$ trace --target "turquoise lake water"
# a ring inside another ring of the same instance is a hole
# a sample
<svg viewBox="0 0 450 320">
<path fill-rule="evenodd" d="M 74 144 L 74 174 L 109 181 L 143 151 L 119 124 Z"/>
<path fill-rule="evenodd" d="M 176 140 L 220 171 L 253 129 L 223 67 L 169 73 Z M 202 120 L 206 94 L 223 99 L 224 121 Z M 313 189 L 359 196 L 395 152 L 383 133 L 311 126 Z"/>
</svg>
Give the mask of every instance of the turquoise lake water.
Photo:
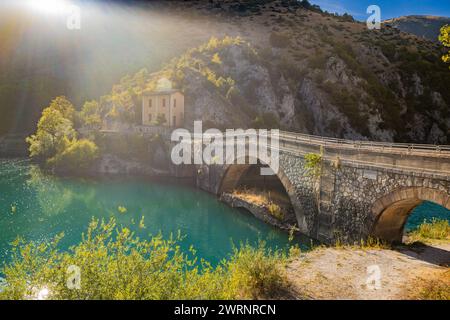
<svg viewBox="0 0 450 320">
<path fill-rule="evenodd" d="M 238 244 L 247 241 L 254 245 L 260 240 L 265 240 L 270 247 L 286 248 L 291 244 L 298 243 L 305 249 L 311 244 L 310 238 L 297 238 L 290 242 L 287 234 L 260 221 L 247 212 L 231 208 L 217 200 L 214 196 L 177 181 L 164 181 L 140 180 L 136 178 L 97 180 L 59 178 L 45 174 L 26 160 L 0 160 L 0 261 L 7 262 L 10 244 L 18 235 L 28 240 L 44 241 L 53 238 L 56 234 L 64 232 L 65 236 L 62 242 L 63 249 L 75 244 L 81 240 L 81 233 L 85 231 L 92 217 L 103 218 L 115 217 L 119 225 L 129 227 L 142 237 L 161 232 L 166 236 L 179 231 L 185 236 L 181 247 L 186 249 L 193 244 L 199 256 L 206 259 L 214 264 L 231 253 L 232 243 Z M 432 216 L 450 219 L 450 211 L 430 203 L 426 203 L 417 209 L 408 221 L 407 230 L 411 229 Z M 144 217 L 145 229 L 138 228 L 140 217 Z M 127 208 L 127 213 L 119 213 L 118 206 Z"/>
<path fill-rule="evenodd" d="M 26 160 L 0 160 L 0 261 L 7 261 L 10 244 L 18 235 L 28 240 L 42 241 L 51 239 L 61 231 L 66 234 L 61 244 L 64 249 L 81 241 L 81 233 L 85 231 L 92 217 L 108 219 L 113 216 L 119 225 L 127 226 L 142 237 L 160 232 L 167 237 L 180 231 L 183 236 L 182 248 L 187 249 L 193 245 L 198 255 L 214 264 L 231 254 L 233 243 L 237 245 L 247 241 L 252 244 L 257 244 L 259 240 L 263 240 L 272 248 L 287 248 L 289 244 L 298 243 L 304 248 L 310 244 L 310 240 L 298 238 L 289 243 L 288 234 L 268 225 L 257 219 L 247 212 L 231 208 L 217 200 L 214 196 L 176 180 L 171 182 L 142 180 L 136 178 L 91 180 L 60 178 L 45 174 Z M 145 229 L 139 228 L 140 217 L 144 217 Z M 126 213 L 119 213 L 119 205 L 127 209 Z"/>
</svg>

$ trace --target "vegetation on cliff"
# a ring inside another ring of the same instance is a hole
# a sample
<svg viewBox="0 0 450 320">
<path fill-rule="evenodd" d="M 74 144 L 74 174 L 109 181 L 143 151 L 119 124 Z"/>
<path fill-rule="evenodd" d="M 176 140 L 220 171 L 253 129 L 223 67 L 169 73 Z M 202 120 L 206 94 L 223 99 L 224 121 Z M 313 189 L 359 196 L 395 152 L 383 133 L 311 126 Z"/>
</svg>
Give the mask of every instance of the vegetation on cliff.
<svg viewBox="0 0 450 320">
<path fill-rule="evenodd" d="M 439 39 L 445 47 L 449 48 L 450 46 L 450 25 L 447 25 L 441 28 L 441 32 L 439 38 Z M 450 63 L 450 51 L 442 57 L 442 60 L 447 63 Z"/>
<path fill-rule="evenodd" d="M 144 27 L 125 34 L 148 37 L 141 44 L 158 43 L 158 50 L 138 47 L 137 65 L 130 69 L 124 63 L 122 74 L 129 74 L 114 86 L 111 93 L 82 107 L 87 125 L 97 127 L 103 117 L 115 119 L 127 123 L 138 123 L 140 119 L 141 95 L 143 90 L 152 90 L 154 79 L 163 76 L 171 77 L 186 93 L 186 122 L 190 123 L 193 118 L 201 118 L 208 126 L 223 127 L 279 127 L 283 129 L 327 136 L 361 139 L 448 144 L 450 97 L 448 87 L 450 75 L 441 58 L 443 49 L 438 44 L 400 31 L 385 24 L 382 29 L 369 31 L 364 24 L 356 21 L 349 15 L 338 16 L 324 11 L 306 1 L 269 1 L 222 1 L 218 2 L 152 1 L 148 13 L 157 16 L 147 20 L 160 21 L 162 17 L 169 19 L 176 32 L 163 28 L 160 35 L 166 41 L 156 41 L 153 36 L 143 33 Z M 80 107 L 84 97 L 95 98 L 105 93 L 104 87 L 118 80 L 116 76 L 96 80 L 96 85 L 80 89 L 68 95 Z M 117 63 L 96 63 L 90 70 L 92 74 L 105 74 L 105 68 L 118 70 L 110 67 L 123 64 Z M 2 106 L 13 106 L 11 99 L 6 99 Z M 138 66 L 148 68 L 136 73 Z M 98 49 L 94 46 L 87 46 L 94 52 Z M 5 90 L 0 88 L 0 101 Z M 216 39 L 207 45 L 211 36 Z M 95 36 L 101 40 L 109 37 Z M 40 86 L 31 86 L 34 91 Z M 37 100 L 42 101 L 44 93 Z M 12 71 L 7 74 L 20 74 Z"/>
</svg>

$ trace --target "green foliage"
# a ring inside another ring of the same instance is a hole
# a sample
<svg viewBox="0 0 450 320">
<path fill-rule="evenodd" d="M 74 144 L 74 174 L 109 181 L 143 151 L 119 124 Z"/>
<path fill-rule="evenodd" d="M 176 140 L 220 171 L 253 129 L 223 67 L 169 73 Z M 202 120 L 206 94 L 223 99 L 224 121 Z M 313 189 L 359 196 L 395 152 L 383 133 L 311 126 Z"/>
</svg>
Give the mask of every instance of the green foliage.
<svg viewBox="0 0 450 320">
<path fill-rule="evenodd" d="M 70 140 L 65 137 L 63 146 L 60 152 L 53 157 L 48 159 L 47 163 L 52 167 L 59 170 L 66 171 L 74 172 L 83 171 L 89 169 L 90 165 L 97 159 L 99 154 L 98 149 L 95 143 L 89 140 L 85 139 L 74 139 Z"/>
<path fill-rule="evenodd" d="M 109 95 L 102 97 L 98 103 L 98 107 L 89 102 L 85 107 L 83 115 L 85 125 L 90 126 L 98 124 L 98 117 L 102 118 L 106 116 L 115 120 L 130 123 L 140 123 L 141 119 L 141 98 L 143 93 L 147 91 L 152 91 L 156 89 L 158 80 L 162 78 L 166 78 L 172 82 L 173 87 L 183 89 L 185 86 L 186 76 L 190 73 L 198 73 L 200 77 L 206 81 L 207 87 L 211 90 L 217 90 L 225 96 L 235 84 L 235 81 L 222 70 L 222 65 L 225 61 L 227 48 L 234 46 L 240 46 L 246 49 L 249 55 L 255 56 L 256 52 L 245 42 L 239 37 L 233 38 L 227 36 L 221 39 L 213 37 L 206 43 L 198 47 L 190 49 L 180 56 L 173 59 L 162 68 L 158 73 L 149 74 L 145 68 L 132 76 L 127 76 L 121 79 L 120 83 L 114 86 L 112 91 Z M 165 122 L 159 122 L 160 125 Z"/>
<path fill-rule="evenodd" d="M 188 253 L 182 252 L 179 245 L 182 238 L 179 234 L 165 239 L 159 234 L 146 240 L 137 238 L 128 228 L 118 227 L 112 218 L 109 222 L 93 220 L 79 244 L 72 247 L 67 251 L 59 251 L 59 244 L 63 235 L 57 236 L 53 241 L 46 243 L 26 242 L 20 238 L 15 241 L 11 251 L 12 260 L 2 269 L 5 279 L 5 285 L 0 295 L 0 299 L 34 299 L 41 289 L 46 288 L 49 292 L 49 299 L 215 299 L 253 298 L 270 297 L 283 288 L 286 281 L 280 267 L 286 257 L 278 251 L 274 252 L 265 248 L 262 242 L 256 249 L 246 245 L 239 249 L 235 248 L 230 258 L 214 268 L 207 262 L 196 258 L 195 250 L 191 248 Z M 81 276 L 81 289 L 72 289 L 67 286 L 70 275 L 68 266 L 78 266 Z"/>
<path fill-rule="evenodd" d="M 89 101 L 85 102 L 80 114 L 83 124 L 89 128 L 97 129 L 101 127 L 102 122 L 101 120 L 100 107 L 98 102 L 94 100 L 93 101 Z"/>
<path fill-rule="evenodd" d="M 442 27 L 440 31 L 439 41 L 446 47 L 450 47 L 450 26 L 448 25 L 446 25 Z M 448 53 L 443 56 L 442 55 L 442 60 L 447 63 L 450 63 L 450 50 Z"/>
<path fill-rule="evenodd" d="M 218 53 L 215 53 L 213 56 L 212 60 L 211 60 L 212 62 L 220 65 L 221 63 L 222 65 L 222 62 Z"/>
<path fill-rule="evenodd" d="M 286 286 L 286 281 L 284 271 L 281 267 L 281 264 L 286 261 L 286 256 L 277 251 L 275 252 L 265 248 L 264 243 L 260 243 L 258 247 L 255 248 L 247 244 L 235 249 L 229 261 L 224 263 L 225 268 L 228 272 L 228 282 L 229 290 L 234 293 L 234 297 L 252 298 L 252 299 L 273 297 L 283 291 Z"/>
<path fill-rule="evenodd" d="M 111 154 L 124 159 L 133 159 L 147 164 L 151 163 L 151 151 L 162 145 L 162 141 L 155 136 L 151 137 L 150 139 L 142 134 L 138 133 L 115 135 L 112 136 L 107 134 L 99 133 L 94 140 L 99 147 L 99 154 Z"/>
<path fill-rule="evenodd" d="M 86 139 L 78 140 L 73 122 L 77 117 L 75 113 L 73 105 L 64 97 L 56 97 L 49 106 L 43 110 L 42 115 L 38 123 L 36 133 L 25 139 L 29 145 L 30 157 L 37 159 L 41 161 L 45 161 L 45 164 L 53 168 L 63 170 L 80 170 L 87 169 L 97 156 L 97 147 L 94 143 Z"/>
<path fill-rule="evenodd" d="M 326 83 L 322 85 L 323 88 L 329 95 L 333 104 L 340 108 L 347 117 L 352 127 L 359 131 L 362 135 L 371 136 L 367 125 L 368 121 L 368 116 L 361 112 L 359 108 L 359 100 L 354 94 L 350 92 L 343 86 L 336 84 Z"/>
<path fill-rule="evenodd" d="M 322 170 L 322 166 L 323 156 L 322 151 L 320 154 L 310 153 L 305 155 L 305 167 L 309 175 L 310 175 L 317 178 L 321 176 Z"/>
<path fill-rule="evenodd" d="M 268 204 L 268 210 L 270 214 L 274 217 L 279 220 L 283 220 L 284 218 L 284 214 L 282 211 L 280 206 L 272 202 Z"/>
<path fill-rule="evenodd" d="M 67 100 L 65 96 L 59 96 L 54 99 L 51 103 L 49 107 L 60 112 L 65 119 L 67 119 L 73 123 L 74 121 L 75 123 L 75 109 L 71 102 Z"/>
<path fill-rule="evenodd" d="M 331 43 L 335 52 L 356 75 L 367 81 L 362 84 L 363 89 L 370 95 L 371 99 L 376 105 L 381 106 L 379 110 L 384 123 L 382 127 L 394 128 L 398 128 L 401 121 L 401 107 L 396 96 L 390 89 L 380 82 L 372 70 L 366 67 L 358 61 L 356 53 L 351 45 L 334 41 L 327 36 L 327 42 Z M 349 119 L 352 126 L 365 136 L 371 136 L 367 126 L 368 121 L 367 116 L 363 116 L 359 109 L 358 98 L 343 87 L 328 85 L 325 88 L 337 106 L 341 107 L 344 113 Z M 379 40 L 376 44 L 380 46 L 386 57 L 391 60 L 397 56 L 398 52 L 397 48 L 389 42 Z"/>
<path fill-rule="evenodd" d="M 433 218 L 431 222 L 426 221 L 419 226 L 416 230 L 412 231 L 409 235 L 413 241 L 430 240 L 450 240 L 450 225 L 448 220 L 440 220 Z"/>
<path fill-rule="evenodd" d="M 31 158 L 47 159 L 56 155 L 60 150 L 65 138 L 72 139 L 76 137 L 76 133 L 73 127 L 73 124 L 70 119 L 64 117 L 63 114 L 64 110 L 59 106 L 59 102 L 63 101 L 63 97 L 53 101 L 50 106 L 44 109 L 41 117 L 38 123 L 36 133 L 26 139 L 30 146 L 29 149 Z"/>
<path fill-rule="evenodd" d="M 414 78 L 418 76 L 423 84 L 429 87 L 428 93 L 432 91 L 439 92 L 447 104 L 450 102 L 450 92 L 447 85 L 450 81 L 450 75 L 445 65 L 438 57 L 437 51 L 401 37 L 396 37 L 397 41 L 382 35 L 378 37 L 371 37 L 369 33 L 365 33 L 365 38 L 368 42 L 381 48 L 383 54 L 387 57 L 391 64 L 395 64 L 399 71 L 403 81 L 409 87 L 414 87 Z M 396 91 L 396 83 L 392 83 L 387 86 L 382 84 L 373 74 L 369 73 L 367 79 L 368 84 L 366 88 L 370 94 L 379 105 L 383 106 L 381 114 L 384 121 L 384 127 L 391 128 L 397 128 L 398 134 L 403 131 L 402 123 L 410 117 L 417 113 L 428 114 L 430 107 L 435 103 L 423 103 L 423 99 L 432 102 L 432 100 L 427 93 L 425 97 L 418 97 L 422 101 L 419 103 L 416 95 L 412 94 L 407 99 L 408 111 L 401 115 L 401 106 L 399 102 L 399 98 L 392 93 Z M 395 139 L 402 139 L 401 134 Z M 439 110 L 445 114 L 446 110 Z"/>
</svg>

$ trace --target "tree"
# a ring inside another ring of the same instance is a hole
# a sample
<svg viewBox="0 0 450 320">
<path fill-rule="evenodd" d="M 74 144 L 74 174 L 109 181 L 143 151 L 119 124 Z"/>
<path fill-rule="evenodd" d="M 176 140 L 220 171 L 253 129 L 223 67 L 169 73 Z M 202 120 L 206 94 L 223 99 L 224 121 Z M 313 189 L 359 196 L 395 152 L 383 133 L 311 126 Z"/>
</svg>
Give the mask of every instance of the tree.
<svg viewBox="0 0 450 320">
<path fill-rule="evenodd" d="M 450 48 L 450 25 L 446 25 L 441 28 L 441 32 L 439 38 L 439 39 L 445 47 L 446 47 Z M 450 51 L 442 57 L 442 60 L 447 63 L 450 63 Z"/>
<path fill-rule="evenodd" d="M 310 9 L 311 7 L 311 5 L 309 1 L 307 0 L 302 0 L 300 3 L 301 6 L 306 9 Z"/>
<path fill-rule="evenodd" d="M 68 100 L 63 97 L 58 97 L 51 102 L 50 106 L 44 109 L 38 123 L 36 133 L 26 139 L 29 144 L 30 157 L 43 161 L 49 166 L 53 168 L 69 170 L 82 169 L 86 169 L 96 158 L 98 154 L 98 149 L 94 142 L 84 139 L 78 140 L 73 121 L 76 119 L 76 113 L 74 107 Z M 85 108 L 86 115 L 99 106 L 92 103 Z"/>
<path fill-rule="evenodd" d="M 73 123 L 75 122 L 76 113 L 75 109 L 73 105 L 67 98 L 63 96 L 58 96 L 60 97 L 57 97 L 53 100 L 52 101 L 49 107 L 50 108 L 60 111 L 63 117 L 69 120 Z"/>
<path fill-rule="evenodd" d="M 64 118 L 60 111 L 51 107 L 49 107 L 43 110 L 42 115 L 38 123 L 36 133 L 26 139 L 30 146 L 29 145 L 30 156 L 33 158 L 41 158 L 45 159 L 53 157 L 58 151 L 61 148 L 64 138 L 72 139 L 76 137 L 76 133 L 70 120 Z"/>
<path fill-rule="evenodd" d="M 48 164 L 53 167 L 57 169 L 71 172 L 88 169 L 93 162 L 98 156 L 98 148 L 95 143 L 91 141 L 86 139 L 82 139 L 78 140 L 76 139 L 70 140 L 65 138 L 60 152 L 53 157 L 48 160 Z"/>
<path fill-rule="evenodd" d="M 99 128 L 101 125 L 100 107 L 97 101 L 93 100 L 94 101 L 87 101 L 84 105 L 81 111 L 80 115 L 83 122 L 85 126 L 92 128 Z"/>
</svg>

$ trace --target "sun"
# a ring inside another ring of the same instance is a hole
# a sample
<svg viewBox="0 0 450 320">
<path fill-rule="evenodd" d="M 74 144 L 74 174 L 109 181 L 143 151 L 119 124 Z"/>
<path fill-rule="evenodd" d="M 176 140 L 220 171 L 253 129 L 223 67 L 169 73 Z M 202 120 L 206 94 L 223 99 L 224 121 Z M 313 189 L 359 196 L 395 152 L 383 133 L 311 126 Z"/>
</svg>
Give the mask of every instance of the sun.
<svg viewBox="0 0 450 320">
<path fill-rule="evenodd" d="M 42 13 L 51 14 L 56 14 L 64 12 L 65 8 L 67 8 L 67 2 L 64 0 L 29 0 L 29 4 L 36 10 Z"/>
</svg>

